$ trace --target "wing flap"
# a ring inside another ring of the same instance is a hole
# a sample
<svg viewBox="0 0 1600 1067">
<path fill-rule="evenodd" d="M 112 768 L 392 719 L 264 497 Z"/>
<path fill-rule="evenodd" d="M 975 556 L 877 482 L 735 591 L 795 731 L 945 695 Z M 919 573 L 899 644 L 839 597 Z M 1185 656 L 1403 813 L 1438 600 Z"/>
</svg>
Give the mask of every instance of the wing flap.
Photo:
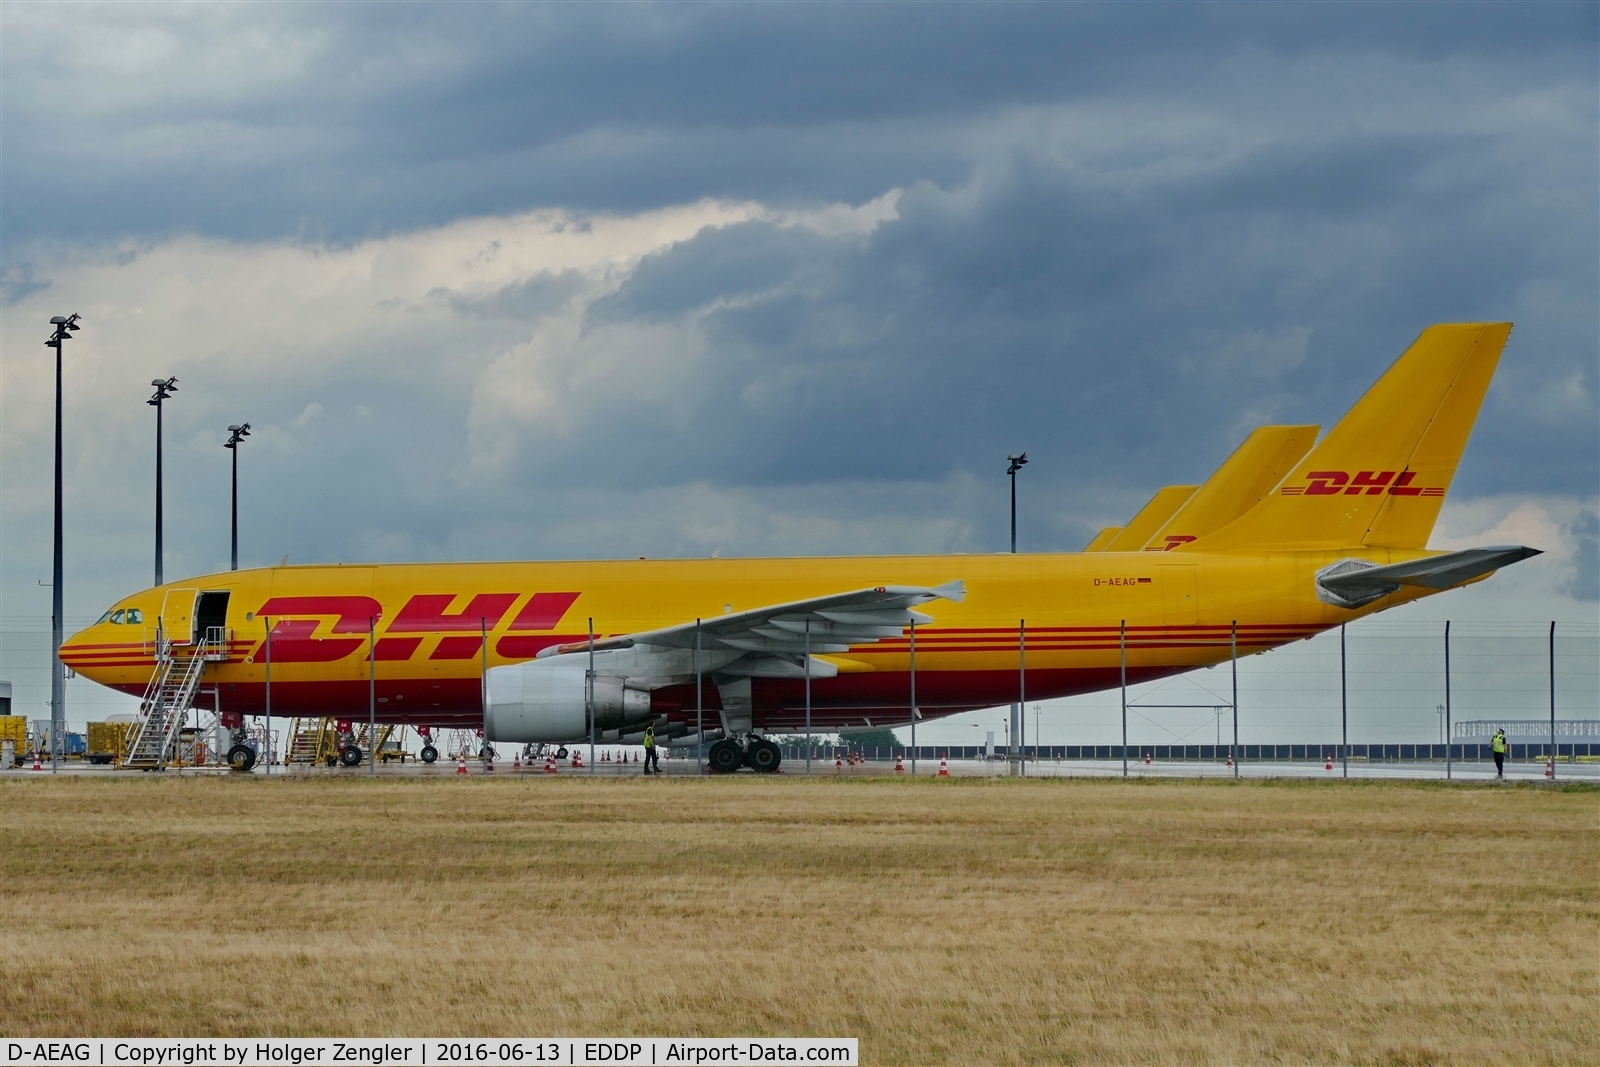
<svg viewBox="0 0 1600 1067">
<path fill-rule="evenodd" d="M 933 621 L 930 617 L 911 609 L 936 600 L 962 601 L 966 595 L 963 582 L 955 581 L 936 586 L 878 586 L 717 616 L 661 629 L 596 639 L 593 644 L 595 652 L 625 649 L 643 645 L 671 649 L 693 649 L 698 634 L 702 650 L 729 649 L 755 653 L 794 654 L 804 652 L 807 620 L 811 628 L 811 652 L 819 654 L 846 652 L 852 645 L 867 644 L 899 635 L 904 626 Z M 540 658 L 586 651 L 591 647 L 588 640 L 547 647 L 538 654 Z"/>
</svg>

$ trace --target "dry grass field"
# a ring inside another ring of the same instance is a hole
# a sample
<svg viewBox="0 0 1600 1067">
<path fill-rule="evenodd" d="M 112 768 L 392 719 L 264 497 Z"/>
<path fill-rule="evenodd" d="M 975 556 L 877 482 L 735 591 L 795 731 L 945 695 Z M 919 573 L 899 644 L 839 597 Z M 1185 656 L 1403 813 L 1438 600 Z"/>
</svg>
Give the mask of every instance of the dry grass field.
<svg viewBox="0 0 1600 1067">
<path fill-rule="evenodd" d="M 1056 780 L 550 779 L 379 778 L 334 774 L 297 779 L 80 779 L 0 783 L 0 1030 L 8 1034 L 856 1035 L 866 1063 L 1345 1062 L 1600 1063 L 1600 793 L 1442 784 Z"/>
</svg>

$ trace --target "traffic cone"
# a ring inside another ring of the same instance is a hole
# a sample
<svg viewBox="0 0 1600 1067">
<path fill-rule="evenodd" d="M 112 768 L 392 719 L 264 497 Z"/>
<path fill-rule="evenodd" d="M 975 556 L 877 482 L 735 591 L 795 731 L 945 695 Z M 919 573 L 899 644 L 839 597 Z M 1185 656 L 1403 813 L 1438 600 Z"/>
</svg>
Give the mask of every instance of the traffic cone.
<svg viewBox="0 0 1600 1067">
<path fill-rule="evenodd" d="M 1333 771 L 1333 756 L 1330 750 L 1326 757 L 1325 770 L 1329 771 Z"/>
<path fill-rule="evenodd" d="M 1232 757 L 1231 750 L 1227 756 L 1226 762 L 1226 766 L 1231 767 L 1234 765 Z"/>
<path fill-rule="evenodd" d="M 1554 773 L 1553 757 L 1550 757 L 1547 761 L 1545 772 L 1545 777 L 1553 779 Z"/>
<path fill-rule="evenodd" d="M 903 757 L 897 756 L 895 767 L 896 773 L 904 773 Z"/>
<path fill-rule="evenodd" d="M 937 776 L 940 777 L 949 777 L 947 762 L 946 757 L 941 757 L 939 770 Z"/>
<path fill-rule="evenodd" d="M 572 767 L 576 769 L 582 769 L 583 765 L 581 750 L 573 749 Z"/>
<path fill-rule="evenodd" d="M 545 766 L 545 774 L 555 774 L 559 772 L 554 754 L 548 754 Z"/>
<path fill-rule="evenodd" d="M 842 773 L 843 765 L 843 761 L 842 757 L 836 754 L 835 771 L 836 775 Z"/>
<path fill-rule="evenodd" d="M 466 775 L 467 773 L 466 763 L 464 753 L 458 754 L 458 766 L 456 772 L 457 775 Z"/>
<path fill-rule="evenodd" d="M 1152 765 L 1152 751 L 1147 751 L 1145 755 L 1144 763 L 1148 766 Z"/>
<path fill-rule="evenodd" d="M 41 771 L 42 767 L 39 750 L 36 746 L 33 755 L 32 771 Z"/>
</svg>

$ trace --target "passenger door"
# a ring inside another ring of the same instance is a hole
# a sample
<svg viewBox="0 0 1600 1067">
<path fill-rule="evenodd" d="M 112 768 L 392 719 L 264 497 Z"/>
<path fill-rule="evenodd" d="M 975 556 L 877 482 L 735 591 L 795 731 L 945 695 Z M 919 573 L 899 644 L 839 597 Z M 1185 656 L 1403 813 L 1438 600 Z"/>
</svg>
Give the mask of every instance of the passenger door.
<svg viewBox="0 0 1600 1067">
<path fill-rule="evenodd" d="M 168 590 L 163 601 L 159 623 L 164 639 L 173 646 L 188 646 L 194 643 L 194 615 L 196 602 L 200 592 L 197 588 L 179 588 Z"/>
</svg>

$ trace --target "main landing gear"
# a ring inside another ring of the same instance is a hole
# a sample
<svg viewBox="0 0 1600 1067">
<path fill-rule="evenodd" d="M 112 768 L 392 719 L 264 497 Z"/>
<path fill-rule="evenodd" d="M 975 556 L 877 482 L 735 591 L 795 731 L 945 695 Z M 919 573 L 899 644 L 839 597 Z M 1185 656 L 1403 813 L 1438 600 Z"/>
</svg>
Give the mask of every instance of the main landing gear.
<svg viewBox="0 0 1600 1067">
<path fill-rule="evenodd" d="M 707 753 L 709 767 L 713 773 L 724 774 L 736 772 L 741 766 L 748 766 L 758 773 L 772 773 L 777 771 L 782 759 L 781 749 L 777 744 L 763 738 L 751 736 L 747 738 L 742 746 L 738 739 L 726 738 L 713 742 Z"/>
<path fill-rule="evenodd" d="M 419 754 L 421 761 L 426 764 L 432 764 L 437 761 L 440 752 L 434 745 L 431 726 L 417 726 L 417 732 L 424 742 Z"/>
</svg>

